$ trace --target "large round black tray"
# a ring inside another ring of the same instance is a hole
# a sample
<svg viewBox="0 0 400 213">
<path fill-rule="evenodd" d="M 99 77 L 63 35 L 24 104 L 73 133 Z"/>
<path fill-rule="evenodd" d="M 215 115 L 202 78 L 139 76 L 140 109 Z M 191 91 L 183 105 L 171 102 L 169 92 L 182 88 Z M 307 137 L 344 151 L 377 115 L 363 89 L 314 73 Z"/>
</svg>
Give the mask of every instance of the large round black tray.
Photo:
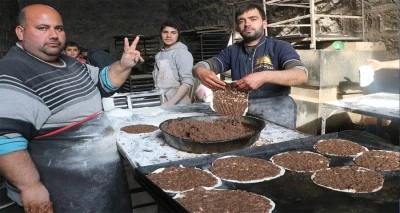
<svg viewBox="0 0 400 213">
<path fill-rule="evenodd" d="M 161 129 L 165 137 L 167 143 L 173 147 L 183 151 L 195 153 L 204 153 L 208 154 L 226 152 L 244 148 L 250 146 L 258 140 L 261 131 L 266 125 L 265 121 L 254 117 L 248 116 L 239 117 L 223 116 L 194 116 L 190 117 L 186 117 L 166 120 L 159 125 L 160 131 Z M 251 135 L 244 137 L 237 138 L 228 140 L 212 141 L 199 142 L 174 136 L 166 132 L 164 126 L 172 121 L 178 119 L 186 120 L 186 119 L 212 122 L 212 121 L 220 119 L 225 119 L 229 120 L 234 119 L 238 119 L 243 123 L 254 126 L 255 133 Z"/>
</svg>

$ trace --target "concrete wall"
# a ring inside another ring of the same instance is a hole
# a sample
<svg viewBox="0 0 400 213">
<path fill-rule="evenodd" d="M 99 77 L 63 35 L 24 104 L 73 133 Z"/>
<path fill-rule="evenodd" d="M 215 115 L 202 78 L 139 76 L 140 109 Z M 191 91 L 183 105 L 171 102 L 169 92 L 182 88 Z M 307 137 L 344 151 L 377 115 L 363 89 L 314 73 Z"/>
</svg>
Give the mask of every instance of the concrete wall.
<svg viewBox="0 0 400 213">
<path fill-rule="evenodd" d="M 88 48 L 93 48 L 108 49 L 113 48 L 113 37 L 117 35 L 136 34 L 154 35 L 158 33 L 160 25 L 165 19 L 174 18 L 180 25 L 183 30 L 192 29 L 196 27 L 214 25 L 222 25 L 231 28 L 233 24 L 233 7 L 227 5 L 227 1 L 223 0 L 119 0 L 76 0 L 72 1 L 64 0 L 18 0 L 19 4 L 21 8 L 27 5 L 35 3 L 40 3 L 47 4 L 57 9 L 63 17 L 65 27 L 68 39 L 74 40 Z M 232 0 L 228 2 L 234 2 L 240 0 Z M 257 1 L 262 3 L 262 0 Z"/>
<path fill-rule="evenodd" d="M 399 32 L 399 13 L 400 13 L 398 0 L 365 0 L 366 11 L 365 15 L 366 33 L 366 37 L 368 41 L 372 41 L 374 42 L 381 41 L 385 44 L 388 51 L 388 55 L 386 57 L 387 60 L 392 60 L 400 58 Z"/>
<path fill-rule="evenodd" d="M 169 16 L 174 18 L 180 21 L 184 29 L 191 29 L 202 26 L 217 25 L 223 25 L 229 27 L 233 27 L 233 13 L 234 7 L 230 5 L 227 5 L 227 1 L 219 0 L 168 0 L 169 12 Z M 229 2 L 235 2 L 234 0 Z"/>
<path fill-rule="evenodd" d="M 359 71 L 358 73 L 359 66 L 366 64 L 367 60 L 373 58 L 381 60 L 385 58 L 387 54 L 385 47 L 381 49 L 375 50 L 361 50 L 354 48 L 353 49 L 347 48 L 344 50 L 322 49 L 313 51 L 307 50 L 297 50 L 304 64 L 306 64 L 309 71 L 309 76 L 307 86 L 320 87 L 336 87 L 342 82 L 346 81 L 349 82 L 359 83 Z M 371 44 L 368 42 L 355 42 L 358 44 Z"/>
<path fill-rule="evenodd" d="M 9 48 L 15 44 L 17 40 L 14 29 L 15 29 L 16 18 L 18 11 L 18 6 L 17 1 L 13 0 L 1 0 L 0 3 L 0 58 L 2 58 L 7 52 Z"/>
<path fill-rule="evenodd" d="M 192 29 L 199 26 L 216 25 L 223 25 L 229 28 L 233 28 L 233 15 L 234 7 L 226 3 L 239 2 L 244 2 L 240 0 L 125 0 L 76 0 L 72 1 L 62 0 L 0 0 L 1 20 L 0 26 L 7 28 L 10 33 L 10 27 L 13 28 L 15 23 L 14 18 L 17 10 L 16 5 L 17 1 L 20 8 L 26 5 L 34 3 L 41 3 L 48 4 L 59 10 L 64 19 L 68 38 L 76 41 L 89 48 L 95 48 L 108 49 L 113 48 L 113 36 L 117 35 L 134 34 L 157 34 L 162 21 L 169 17 L 177 19 L 181 24 L 183 29 Z M 375 42 L 380 41 L 384 42 L 389 54 L 384 58 L 391 59 L 399 58 L 399 31 L 398 0 L 365 0 L 366 22 L 366 37 L 368 41 Z M 282 19 L 291 14 L 285 12 L 280 12 L 278 7 L 268 8 L 268 16 L 272 21 Z M 361 0 L 340 0 L 344 4 L 353 7 L 359 7 Z M 12 33 L 8 35 L 1 33 L 0 39 L 14 40 Z M 254 2 L 262 3 L 262 0 L 255 0 Z"/>
<path fill-rule="evenodd" d="M 119 35 L 134 34 L 132 35 L 145 34 L 157 34 L 160 24 L 167 18 L 168 12 L 168 8 L 167 1 L 161 0 L 72 0 L 19 0 L 20 8 L 33 3 L 41 3 L 50 5 L 59 11 L 63 18 L 64 24 L 68 39 L 73 40 L 88 48 L 110 49 L 113 48 L 113 37 Z"/>
</svg>

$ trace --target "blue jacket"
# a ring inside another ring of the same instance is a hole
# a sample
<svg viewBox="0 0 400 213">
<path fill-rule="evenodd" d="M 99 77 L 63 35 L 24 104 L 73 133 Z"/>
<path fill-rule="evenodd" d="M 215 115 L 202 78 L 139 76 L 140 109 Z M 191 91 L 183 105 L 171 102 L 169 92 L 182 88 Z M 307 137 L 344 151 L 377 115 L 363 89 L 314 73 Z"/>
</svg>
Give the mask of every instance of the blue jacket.
<svg viewBox="0 0 400 213">
<path fill-rule="evenodd" d="M 253 50 L 249 53 L 243 42 L 236 43 L 227 47 L 217 55 L 210 60 L 206 61 L 212 66 L 212 70 L 218 74 L 231 69 L 232 80 L 238 80 L 251 73 L 268 70 L 286 70 L 295 67 L 304 67 L 304 64 L 300 61 L 300 57 L 292 46 L 287 42 L 279 40 L 269 37 L 263 36 Z M 290 94 L 290 87 L 286 86 L 268 83 L 263 85 L 256 90 L 250 93 L 250 98 L 255 98 L 272 97 Z"/>
</svg>

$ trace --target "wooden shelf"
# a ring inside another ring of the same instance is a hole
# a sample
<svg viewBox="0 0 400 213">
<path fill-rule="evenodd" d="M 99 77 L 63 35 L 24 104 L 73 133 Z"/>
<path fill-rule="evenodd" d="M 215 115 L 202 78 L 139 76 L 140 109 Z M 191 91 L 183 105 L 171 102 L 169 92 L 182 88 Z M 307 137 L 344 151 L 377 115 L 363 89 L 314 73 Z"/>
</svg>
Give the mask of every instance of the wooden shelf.
<svg viewBox="0 0 400 213">
<path fill-rule="evenodd" d="M 210 58 L 218 54 L 222 50 L 226 47 L 229 41 L 230 32 L 226 29 L 220 26 L 206 26 L 204 27 L 199 27 L 193 30 L 182 31 L 181 35 L 185 42 L 188 46 L 189 50 L 192 54 L 194 59 L 194 63 Z"/>
</svg>

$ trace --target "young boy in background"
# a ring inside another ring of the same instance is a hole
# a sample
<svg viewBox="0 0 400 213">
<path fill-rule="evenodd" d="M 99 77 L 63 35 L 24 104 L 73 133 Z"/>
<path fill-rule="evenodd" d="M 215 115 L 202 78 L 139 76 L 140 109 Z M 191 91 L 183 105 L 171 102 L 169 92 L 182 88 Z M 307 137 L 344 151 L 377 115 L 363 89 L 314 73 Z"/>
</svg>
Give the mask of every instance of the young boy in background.
<svg viewBox="0 0 400 213">
<path fill-rule="evenodd" d="M 64 49 L 64 53 L 69 56 L 75 58 L 77 58 L 80 62 L 85 63 L 87 63 L 87 60 L 79 56 L 80 50 L 78 43 L 77 43 L 73 41 L 67 41 L 65 44 Z"/>
</svg>

